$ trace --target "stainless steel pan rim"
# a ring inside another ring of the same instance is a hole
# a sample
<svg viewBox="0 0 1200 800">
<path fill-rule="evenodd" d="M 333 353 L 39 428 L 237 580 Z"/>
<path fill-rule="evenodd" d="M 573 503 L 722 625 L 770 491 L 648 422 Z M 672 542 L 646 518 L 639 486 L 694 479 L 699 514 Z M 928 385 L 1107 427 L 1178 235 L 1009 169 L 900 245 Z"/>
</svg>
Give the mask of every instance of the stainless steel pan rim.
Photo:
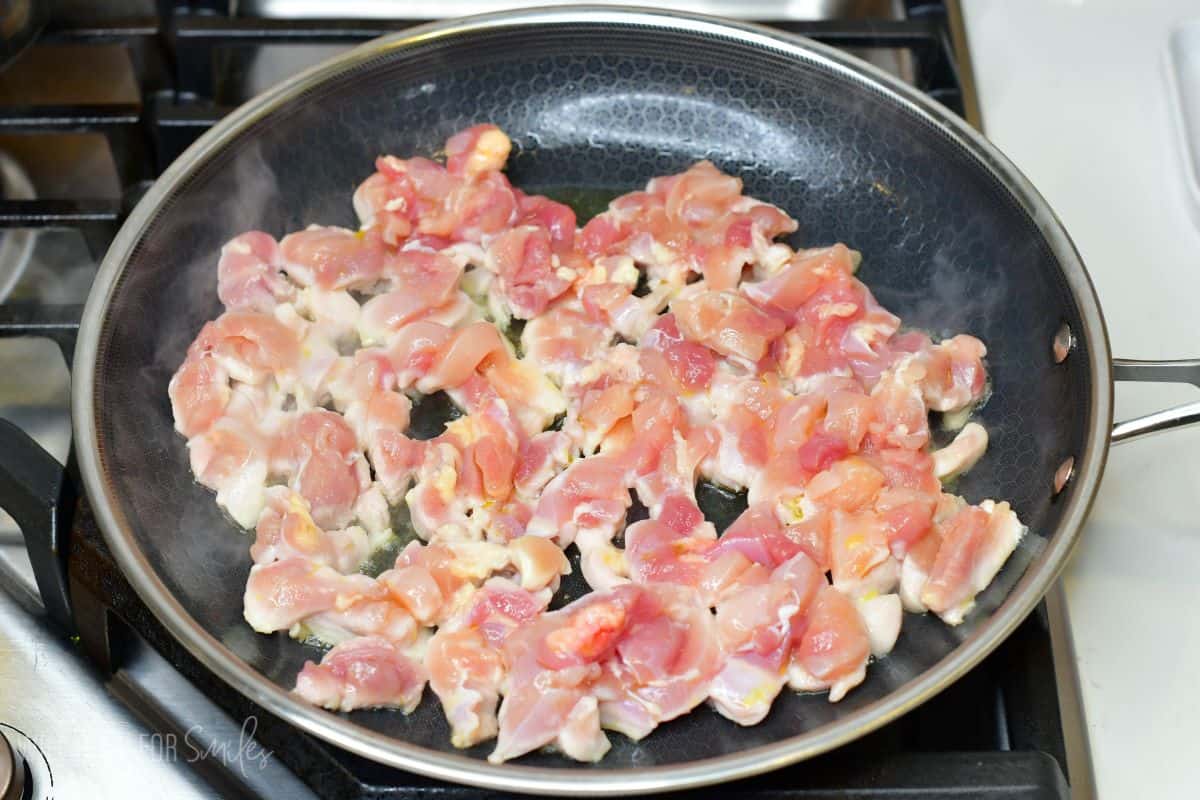
<svg viewBox="0 0 1200 800">
<path fill-rule="evenodd" d="M 435 778 L 503 790 L 552 795 L 613 796 L 708 785 L 765 772 L 826 752 L 900 717 L 969 671 L 1016 628 L 1050 588 L 1075 544 L 1096 493 L 1108 451 L 1113 405 L 1109 340 L 1096 294 L 1081 260 L 1060 221 L 1027 179 L 978 132 L 940 105 L 881 71 L 827 46 L 759 26 L 682 13 L 618 7 L 563 7 L 512 11 L 426 25 L 366 43 L 309 70 L 247 102 L 203 135 L 164 173 L 129 216 L 102 262 L 84 311 L 73 367 L 72 412 L 80 472 L 101 530 L 125 576 L 160 621 L 206 667 L 270 713 L 330 743 L 382 763 Z M 888 696 L 829 725 L 758 748 L 677 766 L 600 770 L 494 765 L 477 759 L 433 751 L 380 734 L 300 701 L 249 667 L 194 620 L 153 573 L 122 516 L 100 462 L 93 397 L 100 334 L 110 299 L 132 250 L 157 208 L 176 186 L 223 147 L 226 141 L 292 98 L 331 77 L 390 50 L 432 39 L 507 26 L 583 22 L 676 29 L 733 39 L 820 64 L 851 79 L 874 84 L 953 137 L 1007 187 L 1036 224 L 1060 264 L 1081 314 L 1083 329 L 1074 333 L 1087 341 L 1091 382 L 1090 429 L 1082 452 L 1075 455 L 1074 487 L 1058 529 L 1007 599 L 977 631 L 932 668 Z"/>
</svg>

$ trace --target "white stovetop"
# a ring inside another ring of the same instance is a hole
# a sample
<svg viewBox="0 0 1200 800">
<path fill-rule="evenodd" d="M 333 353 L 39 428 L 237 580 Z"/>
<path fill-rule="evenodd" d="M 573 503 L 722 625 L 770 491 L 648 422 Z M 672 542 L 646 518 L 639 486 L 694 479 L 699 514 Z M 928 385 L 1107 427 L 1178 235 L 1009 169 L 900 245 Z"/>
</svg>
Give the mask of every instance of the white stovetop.
<svg viewBox="0 0 1200 800">
<path fill-rule="evenodd" d="M 1132 358 L 1200 358 L 1200 328 L 1195 319 L 1200 297 L 1200 232 L 1189 213 L 1165 76 L 1167 36 L 1175 22 L 1200 17 L 1200 3 L 1183 0 L 1130 3 L 1125 0 L 963 0 L 964 16 L 987 134 L 1034 182 L 1060 215 L 1089 268 L 1104 307 L 1115 355 Z M 1200 428 L 1127 444 L 1112 451 L 1098 501 L 1064 581 L 1097 791 L 1100 798 L 1192 798 L 1200 784 L 1200 623 L 1196 615 L 1200 547 Z M 1123 417 L 1198 398 L 1195 388 L 1121 384 L 1117 389 L 1117 415 Z"/>
</svg>

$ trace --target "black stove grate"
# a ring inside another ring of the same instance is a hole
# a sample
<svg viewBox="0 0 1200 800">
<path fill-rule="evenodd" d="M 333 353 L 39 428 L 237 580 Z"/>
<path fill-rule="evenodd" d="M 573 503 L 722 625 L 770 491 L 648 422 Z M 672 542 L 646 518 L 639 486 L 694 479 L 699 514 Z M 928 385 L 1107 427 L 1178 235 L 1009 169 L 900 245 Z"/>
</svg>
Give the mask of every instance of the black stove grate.
<svg viewBox="0 0 1200 800">
<path fill-rule="evenodd" d="M 124 0 L 106 5 L 102 16 L 88 3 L 62 2 L 37 48 L 60 48 L 54 54 L 117 54 L 133 92 L 63 102 L 5 84 L 0 72 L 0 151 L 6 135 L 25 136 L 52 147 L 58 135 L 96 134 L 107 148 L 120 184 L 116 192 L 61 191 L 38 199 L 0 199 L 0 228 L 78 231 L 94 264 L 98 263 L 124 216 L 157 174 L 202 133 L 256 89 L 253 60 L 267 51 L 303 62 L 319 60 L 334 50 L 417 24 L 418 20 L 278 20 L 234 16 L 214 0 L 178 7 L 169 0 Z M 1043 798 L 1067 796 L 1064 743 L 1045 611 L 1041 607 L 987 660 L 945 692 L 898 721 L 831 754 L 721 789 L 737 796 L 766 798 L 939 797 Z M 378 765 L 296 732 L 221 683 L 167 634 L 123 579 L 98 532 L 85 500 L 80 500 L 65 548 L 73 624 L 85 652 L 107 673 L 116 670 L 132 636 L 149 644 L 234 718 L 257 717 L 257 738 L 319 795 L 348 798 L 462 798 L 500 795 L 441 783 Z M 954 56 L 943 2 L 908 3 L 905 20 L 867 19 L 816 22 L 763 20 L 767 24 L 863 54 L 895 51 L 904 55 L 913 84 L 960 114 L 964 111 L 963 83 Z M 83 299 L 60 303 L 18 294 L 0 305 L 0 336 L 45 336 L 59 343 L 69 364 Z M 162 698 L 144 697 L 133 701 L 145 718 L 179 737 Z M 235 773 L 206 775 L 224 797 L 244 793 Z M 712 793 L 701 790 L 680 796 L 697 797 Z"/>
</svg>

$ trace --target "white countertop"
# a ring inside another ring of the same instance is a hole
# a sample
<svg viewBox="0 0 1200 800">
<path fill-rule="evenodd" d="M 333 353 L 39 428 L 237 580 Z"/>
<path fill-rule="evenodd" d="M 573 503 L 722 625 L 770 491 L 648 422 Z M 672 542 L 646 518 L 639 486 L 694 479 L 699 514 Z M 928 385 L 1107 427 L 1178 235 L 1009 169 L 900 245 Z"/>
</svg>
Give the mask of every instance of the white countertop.
<svg viewBox="0 0 1200 800">
<path fill-rule="evenodd" d="M 1060 215 L 1083 256 L 1103 303 L 1115 355 L 1132 358 L 1200 358 L 1200 231 L 1189 212 L 1165 75 L 1167 38 L 1174 23 L 1200 16 L 1200 3 L 1171 0 L 1132 3 L 1121 0 L 963 0 L 964 14 L 986 134 L 1026 173 Z M 1097 793 L 1102 798 L 1196 798 L 1200 779 L 1200 623 L 1195 610 L 1200 562 L 1200 428 L 1127 444 L 1112 451 L 1097 504 L 1064 579 L 1071 635 L 1077 659 Z M 1121 384 L 1117 389 L 1117 416 L 1124 417 L 1200 398 L 1195 388 Z"/>
</svg>

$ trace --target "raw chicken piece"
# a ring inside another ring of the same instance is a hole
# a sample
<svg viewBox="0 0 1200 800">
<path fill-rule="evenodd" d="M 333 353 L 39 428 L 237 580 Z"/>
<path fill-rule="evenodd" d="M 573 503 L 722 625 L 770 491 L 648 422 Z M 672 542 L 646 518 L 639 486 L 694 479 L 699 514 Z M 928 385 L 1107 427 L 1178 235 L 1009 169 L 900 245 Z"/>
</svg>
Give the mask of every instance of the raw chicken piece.
<svg viewBox="0 0 1200 800">
<path fill-rule="evenodd" d="M 467 538 L 456 539 L 448 538 L 440 538 L 434 544 L 442 543 L 450 552 L 453 565 L 452 572 L 458 577 L 476 586 L 498 572 L 510 573 L 512 565 L 512 553 L 505 543 Z"/>
<path fill-rule="evenodd" d="M 835 509 L 850 512 L 872 505 L 884 484 L 886 476 L 865 459 L 854 455 L 835 463 L 812 477 L 807 485 L 806 496 L 811 503 L 826 509 Z"/>
<path fill-rule="evenodd" d="M 473 474 L 477 469 L 479 489 L 477 493 L 464 486 L 472 497 L 479 496 L 485 502 L 501 502 L 507 499 L 512 492 L 516 453 L 515 443 L 501 436 L 493 435 L 480 438 L 469 446 L 470 452 L 464 460 L 464 465 L 471 465 Z"/>
<path fill-rule="evenodd" d="M 396 392 L 380 390 L 370 394 L 365 406 L 362 437 L 367 444 L 367 454 L 381 488 L 388 501 L 395 503 L 402 498 L 424 458 L 426 448 L 423 442 L 411 439 L 404 434 L 408 427 L 411 404 L 407 397 Z M 352 409 L 347 409 L 347 419 L 351 417 Z"/>
<path fill-rule="evenodd" d="M 986 386 L 986 372 L 981 361 L 987 351 L 982 342 L 972 336 L 958 335 L 930 348 L 919 356 L 926 373 L 922 386 L 923 395 L 929 408 L 936 411 L 949 412 L 964 408 L 982 399 Z"/>
<path fill-rule="evenodd" d="M 522 347 L 528 358 L 546 374 L 560 384 L 601 357 L 613 337 L 612 331 L 604 324 L 592 319 L 570 303 L 559 303 L 530 320 L 523 329 L 521 337 Z"/>
<path fill-rule="evenodd" d="M 360 598 L 383 598 L 385 590 L 373 579 L 363 574 L 344 575 L 331 568 L 300 557 L 292 557 L 265 565 L 257 564 L 251 568 L 244 598 L 244 616 L 253 629 L 261 633 L 286 630 L 311 615 L 334 609 L 347 608 Z"/>
<path fill-rule="evenodd" d="M 872 398 L 856 388 L 852 390 L 840 389 L 832 391 L 825 398 L 826 412 L 820 428 L 824 433 L 842 438 L 851 452 L 859 450 L 874 418 L 876 405 Z"/>
<path fill-rule="evenodd" d="M 380 277 L 391 287 L 390 291 L 373 296 L 363 305 L 357 331 L 364 345 L 381 344 L 407 323 L 426 316 L 450 302 L 455 294 L 462 270 L 454 261 L 437 253 L 414 249 L 402 251 L 389 257 L 384 263 Z"/>
<path fill-rule="evenodd" d="M 366 490 L 360 493 L 355 503 L 354 513 L 358 523 L 366 532 L 369 538 L 369 547 L 373 550 L 388 541 L 393 535 L 390 509 L 379 482 L 373 482 Z"/>
<path fill-rule="evenodd" d="M 493 578 L 486 583 L 475 596 L 470 609 L 463 615 L 440 628 L 429 642 L 425 658 L 431 676 L 430 685 L 439 698 L 452 731 L 452 744 L 463 749 L 496 736 L 498 729 L 496 710 L 506 673 L 506 667 L 502 648 L 507 637 L 520 626 L 531 624 L 544 608 L 549 595 L 538 597 L 501 578 Z"/>
<path fill-rule="evenodd" d="M 753 561 L 738 544 L 722 542 L 716 539 L 712 524 L 705 520 L 685 535 L 658 520 L 644 520 L 630 525 L 625 534 L 625 555 L 631 580 L 638 585 L 675 585 L 695 588 L 706 605 L 713 606 L 741 587 L 761 582 L 770 573 L 770 567 Z"/>
<path fill-rule="evenodd" d="M 871 397 L 874 402 L 874 409 L 868 430 L 871 440 L 879 446 L 918 450 L 924 447 L 929 441 L 929 432 L 927 412 L 921 390 L 924 371 L 914 357 L 907 357 L 883 374 L 872 390 Z"/>
<path fill-rule="evenodd" d="M 599 704 L 599 724 L 637 739 L 649 732 L 647 725 L 652 727 L 688 712 L 708 696 L 710 681 L 721 668 L 722 656 L 713 617 L 692 588 L 660 585 L 643 589 L 628 614 L 628 620 L 612 655 L 604 661 L 603 672 L 595 691 Z M 640 720 L 634 727 L 626 724 L 632 719 Z"/>
<path fill-rule="evenodd" d="M 507 230 L 515 223 L 518 211 L 515 191 L 504 176 L 496 171 L 476 175 L 471 181 L 458 185 L 446 199 L 442 212 L 420 220 L 417 227 L 420 232 L 445 237 L 451 241 L 481 242 Z"/>
<path fill-rule="evenodd" d="M 787 669 L 793 649 L 801 640 L 807 628 L 806 612 L 818 590 L 825 585 L 824 575 L 812 560 L 801 552 L 776 569 L 766 582 L 744 588 L 718 604 L 716 611 L 717 627 L 726 661 L 710 687 L 711 699 L 718 712 L 741 725 L 755 725 L 765 717 L 787 678 Z"/>
<path fill-rule="evenodd" d="M 641 340 L 643 367 L 647 373 L 657 376 L 666 388 L 674 389 L 680 393 L 691 393 L 704 390 L 712 381 L 715 369 L 715 357 L 710 349 L 696 342 L 685 340 L 680 330 L 674 314 L 669 313 L 661 316 Z M 658 363 L 647 364 L 647 361 Z"/>
<path fill-rule="evenodd" d="M 488 243 L 486 266 L 498 276 L 497 291 L 506 299 L 511 315 L 519 319 L 531 319 L 544 311 L 550 303 L 569 289 L 575 278 L 575 271 L 560 263 L 559 257 L 553 253 L 549 231 L 537 226 L 524 225 L 501 233 Z"/>
<path fill-rule="evenodd" d="M 629 194 L 612 202 L 609 214 L 618 224 L 627 223 L 634 233 L 629 248 L 632 253 L 638 253 L 638 231 L 664 253 L 656 255 L 656 273 L 668 279 L 674 278 L 671 269 L 660 269 L 672 260 L 678 261 L 685 257 L 693 270 L 703 274 L 710 288 L 717 290 L 732 288 L 737 285 L 743 269 L 773 238 L 796 230 L 796 223 L 775 207 L 741 195 L 742 184 L 739 179 L 723 174 L 709 161 L 696 163 L 684 173 L 650 179 L 645 192 Z"/>
<path fill-rule="evenodd" d="M 477 629 L 490 645 L 498 647 L 516 629 L 532 623 L 547 608 L 553 593 L 544 588 L 534 591 L 525 590 L 511 580 L 501 577 L 494 577 L 487 580 L 473 596 L 469 608 L 461 615 L 451 620 L 444 626 L 443 630 L 454 630 L 467 626 Z"/>
<path fill-rule="evenodd" d="M 520 578 L 519 585 L 523 590 L 534 591 L 548 587 L 557 588 L 559 577 L 570 573 L 570 565 L 565 555 L 554 543 L 544 537 L 524 535 L 515 539 L 508 544 L 510 559 Z"/>
<path fill-rule="evenodd" d="M 454 457 L 446 462 L 454 471 L 453 495 L 464 505 L 473 509 L 505 502 L 512 492 L 518 445 L 518 437 L 511 427 L 505 403 L 494 399 L 490 404 L 469 415 L 448 423 L 444 434 L 435 440 L 442 452 L 449 454 L 445 447 L 454 448 Z M 436 477 L 449 485 L 449 477 L 440 474 Z M 429 471 L 423 467 L 423 474 Z"/>
<path fill-rule="evenodd" d="M 300 359 L 300 342 L 295 332 L 270 315 L 251 311 L 231 311 L 206 324 L 188 350 L 188 357 L 190 361 L 205 355 L 215 359 L 232 379 L 252 384 L 260 384 L 270 377 L 280 375 L 294 368 Z"/>
<path fill-rule="evenodd" d="M 612 540 L 614 534 L 608 530 L 590 529 L 579 532 L 575 542 L 580 554 L 580 564 L 581 572 L 590 587 L 596 590 L 610 589 L 629 582 L 630 578 L 630 568 L 624 551 L 614 546 Z"/>
<path fill-rule="evenodd" d="M 553 477 L 570 462 L 570 438 L 560 431 L 547 431 L 536 435 L 525 441 L 519 446 L 516 469 L 514 475 L 514 488 L 518 494 L 530 498 L 536 497 Z"/>
<path fill-rule="evenodd" d="M 779 314 L 790 322 L 790 327 L 781 339 L 774 357 L 782 374 L 799 387 L 812 378 L 830 374 L 857 377 L 870 385 L 892 359 L 886 343 L 898 329 L 899 319 L 882 308 L 863 284 L 852 276 L 853 253 L 839 244 L 828 250 L 799 254 L 783 272 L 759 284 L 749 285 L 743 289 L 751 299 Z"/>
<path fill-rule="evenodd" d="M 347 524 L 354 518 L 354 506 L 360 492 L 366 490 L 370 484 L 369 467 L 358 448 L 357 437 L 341 415 L 322 409 L 316 409 L 300 415 L 294 422 L 287 433 L 292 488 L 310 504 L 313 519 L 323 528 L 338 528 Z"/>
<path fill-rule="evenodd" d="M 685 337 L 705 345 L 720 354 L 741 360 L 748 365 L 755 364 L 766 355 L 770 343 L 784 332 L 785 326 L 781 321 L 764 313 L 735 291 L 706 291 L 678 298 L 671 305 L 680 330 Z"/>
<path fill-rule="evenodd" d="M 277 383 L 291 393 L 296 409 L 308 410 L 318 406 L 328 393 L 328 386 L 341 362 L 338 342 L 333 327 L 316 323 L 304 318 L 293 304 L 282 304 L 275 309 L 274 316 L 281 323 L 293 331 L 298 341 L 302 357 L 294 368 L 276 374 Z"/>
<path fill-rule="evenodd" d="M 549 232 L 552 249 L 557 253 L 564 253 L 573 251 L 576 229 L 576 216 L 574 211 L 568 206 L 538 195 L 527 195 L 519 190 L 514 190 L 518 201 L 518 217 L 515 221 L 516 225 L 531 225 L 543 228 Z"/>
<path fill-rule="evenodd" d="M 829 688 L 829 702 L 836 702 L 865 678 L 867 660 L 870 653 L 870 641 L 865 627 L 853 602 L 833 587 L 823 586 L 817 592 L 807 617 L 808 625 L 788 671 L 789 685 L 797 691 L 818 691 Z"/>
<path fill-rule="evenodd" d="M 610 743 L 601 729 L 601 716 L 597 699 L 591 696 L 583 696 L 572 708 L 564 720 L 556 741 L 557 746 L 567 757 L 584 762 L 597 762 L 610 750 Z"/>
<path fill-rule="evenodd" d="M 888 654 L 894 647 L 901 628 L 903 612 L 902 603 L 899 595 L 895 593 L 881 594 L 868 594 L 855 598 L 855 604 L 866 628 L 872 656 L 878 658 Z"/>
<path fill-rule="evenodd" d="M 216 492 L 216 500 L 242 528 L 254 526 L 264 505 L 270 444 L 234 420 L 223 418 L 204 432 L 188 441 L 190 466 L 198 482 Z"/>
<path fill-rule="evenodd" d="M 822 397 L 802 396 L 771 404 L 756 413 L 744 408 L 719 411 L 718 428 L 722 435 L 719 452 L 704 465 L 704 473 L 725 485 L 750 487 L 748 498 L 751 505 L 774 501 L 788 523 L 798 516 L 800 499 L 811 476 L 846 454 L 847 448 L 841 440 L 815 430 L 827 404 Z M 733 396 L 752 397 L 743 389 Z"/>
<path fill-rule="evenodd" d="M 715 436 L 710 429 L 701 428 L 693 429 L 685 436 L 677 418 L 673 428 L 646 431 L 647 424 L 654 426 L 659 424 L 654 418 L 648 421 L 640 419 L 648 404 L 641 404 L 634 415 L 635 442 L 626 449 L 634 457 L 637 470 L 634 486 L 639 499 L 654 518 L 665 516 L 669 502 L 675 511 L 689 513 L 696 524 L 703 521 L 703 516 L 696 504 L 695 489 L 700 464 L 715 445 Z M 676 528 L 687 532 L 696 526 L 690 523 Z"/>
<path fill-rule="evenodd" d="M 833 586 L 852 597 L 889 593 L 894 589 L 899 579 L 900 565 L 892 555 L 888 539 L 888 531 L 880 519 L 872 513 L 850 514 L 836 510 L 832 517 L 830 548 Z"/>
<path fill-rule="evenodd" d="M 571 681 L 578 678 L 581 670 L 570 670 L 563 673 L 540 673 L 548 677 L 543 688 L 530 681 L 523 681 L 517 685 L 510 685 L 500 706 L 497 745 L 487 759 L 498 764 L 548 745 L 553 746 L 575 760 L 591 762 L 600 760 L 611 746 L 601 727 L 597 700 Z"/>
<path fill-rule="evenodd" d="M 579 547 L 582 573 L 592 588 L 607 588 L 625 582 L 627 570 L 622 553 L 610 544 L 624 523 L 626 510 L 631 503 L 625 465 L 619 457 L 596 457 L 576 462 L 547 485 L 526 529 L 529 534 L 553 538 L 564 548 L 573 542 Z"/>
<path fill-rule="evenodd" d="M 802 508 L 801 501 L 805 487 L 812 476 L 829 468 L 850 453 L 843 439 L 822 433 L 816 433 L 796 449 L 772 452 L 766 465 L 749 484 L 748 501 L 753 505 L 773 499 L 785 501 L 790 510 Z"/>
<path fill-rule="evenodd" d="M 768 444 L 767 422 L 746 408 L 738 407 L 727 411 L 716 419 L 712 428 L 718 437 L 718 444 L 701 465 L 701 474 L 718 485 L 733 489 L 751 488 L 755 495 L 752 504 L 769 495 L 782 498 L 782 490 L 790 483 L 797 483 L 796 489 L 804 484 L 795 480 L 788 458 L 773 459 Z M 770 488 L 755 488 L 756 483 L 766 482 Z M 779 483 L 769 483 L 771 478 L 779 479 Z"/>
<path fill-rule="evenodd" d="M 975 596 L 987 587 L 1016 547 L 1025 531 L 1007 503 L 996 504 L 992 501 L 985 501 L 978 507 L 966 507 L 944 525 L 941 542 L 927 582 L 920 595 L 921 601 L 950 625 L 959 625 L 974 605 Z"/>
<path fill-rule="evenodd" d="M 358 301 L 348 290 L 326 290 L 315 287 L 307 287 L 296 292 L 293 306 L 301 316 L 312 321 L 325 338 L 337 345 L 347 347 L 359 344 L 353 340 L 361 314 L 361 308 Z"/>
<path fill-rule="evenodd" d="M 752 300 L 761 306 L 795 314 L 816 292 L 824 283 L 852 275 L 856 269 L 858 254 L 841 244 L 836 244 L 830 247 L 796 252 L 783 268 L 770 278 L 759 282 L 742 284 L 741 290 Z"/>
<path fill-rule="evenodd" d="M 681 287 L 661 282 L 643 295 L 638 294 L 638 282 L 641 274 L 630 256 L 608 256 L 596 260 L 591 269 L 578 278 L 576 289 L 585 313 L 613 330 L 626 340 L 637 341 L 656 323 L 657 318 Z"/>
<path fill-rule="evenodd" d="M 594 529 L 607 532 L 606 538 L 610 540 L 624 520 L 626 510 L 631 504 L 627 467 L 618 456 L 598 455 L 575 462 L 546 485 L 527 528 L 529 534 L 555 539 L 564 548 L 574 541 L 580 531 Z"/>
<path fill-rule="evenodd" d="M 393 643 L 378 637 L 360 637 L 338 644 L 323 656 L 320 663 L 306 662 L 297 679 L 295 692 L 309 702 L 336 711 L 383 707 L 396 708 L 405 713 L 411 712 L 420 701 L 427 677 L 424 667 L 408 657 Z"/>
<path fill-rule="evenodd" d="M 718 544 L 712 526 L 701 526 L 697 530 L 682 533 L 657 519 L 640 520 L 629 526 L 625 533 L 625 555 L 632 580 L 639 584 L 666 583 L 688 586 L 699 586 L 710 563 L 708 556 Z"/>
<path fill-rule="evenodd" d="M 168 389 L 176 430 L 188 438 L 204 433 L 223 415 L 230 398 L 229 375 L 216 359 L 204 355 L 186 359 L 171 379 Z"/>
<path fill-rule="evenodd" d="M 452 616 L 473 590 L 470 581 L 462 572 L 467 565 L 457 566 L 454 552 L 444 544 L 424 545 L 418 542 L 410 542 L 397 558 L 394 567 L 378 576 L 378 583 L 394 601 L 404 607 L 422 625 L 439 624 Z"/>
<path fill-rule="evenodd" d="M 636 385 L 630 383 L 598 381 L 593 388 L 585 388 L 580 391 L 580 399 L 574 404 L 575 413 L 569 416 L 562 428 L 577 444 L 578 451 L 585 455 L 593 454 L 616 425 L 633 414 L 635 406 L 635 395 Z"/>
<path fill-rule="evenodd" d="M 721 535 L 716 548 L 721 553 L 738 552 L 751 562 L 762 565 L 772 570 L 804 551 L 805 542 L 795 534 L 795 526 L 784 527 L 768 504 L 748 507 Z"/>
<path fill-rule="evenodd" d="M 451 728 L 451 743 L 457 748 L 467 748 L 494 737 L 498 729 L 496 710 L 505 674 L 504 660 L 500 651 L 493 648 L 477 628 L 467 627 L 455 630 L 442 627 L 430 641 L 424 658 L 431 675 L 430 685 L 438 697 Z"/>
<path fill-rule="evenodd" d="M 535 661 L 543 668 L 565 671 L 575 668 L 599 663 L 612 654 L 631 623 L 633 612 L 643 598 L 644 590 L 630 586 L 624 586 L 605 593 L 592 593 L 545 617 L 546 628 L 537 635 L 531 643 Z"/>
<path fill-rule="evenodd" d="M 962 428 L 956 436 L 952 443 L 933 454 L 934 472 L 939 479 L 948 480 L 969 470 L 982 456 L 986 450 L 988 442 L 987 430 L 977 423 L 971 422 Z"/>
<path fill-rule="evenodd" d="M 647 387 L 642 386 L 643 375 L 637 349 L 627 344 L 619 343 L 609 348 L 584 368 L 567 376 L 562 385 L 562 394 L 570 410 L 562 424 L 562 430 L 573 439 L 577 452 L 584 455 L 590 455 L 606 442 L 609 434 L 630 416 L 636 405 L 645 400 L 648 395 Z"/>
<path fill-rule="evenodd" d="M 941 484 L 934 473 L 934 463 L 932 458 L 927 452 L 900 448 L 885 448 L 863 456 L 884 474 L 885 486 L 895 488 L 903 488 L 931 497 L 935 500 L 941 495 Z"/>
<path fill-rule="evenodd" d="M 768 443 L 772 453 L 778 454 L 803 447 L 819 432 L 831 437 L 846 439 L 842 425 L 833 425 L 827 411 L 829 404 L 828 398 L 819 394 L 808 394 L 784 399 L 776 405 L 769 424 L 770 432 Z"/>
<path fill-rule="evenodd" d="M 633 587 L 620 587 L 606 594 L 592 593 L 558 611 L 546 614 L 507 637 L 503 649 L 510 670 L 500 711 L 497 744 L 488 760 L 498 764 L 552 743 L 570 748 L 570 754 L 581 760 L 597 760 L 608 750 L 608 742 L 600 728 L 599 714 L 592 715 L 597 700 L 590 695 L 591 685 L 601 676 L 600 662 L 612 654 L 629 623 L 632 611 L 643 594 Z"/>
<path fill-rule="evenodd" d="M 568 409 L 565 397 L 558 387 L 527 359 L 497 357 L 490 360 L 482 369 L 481 382 L 485 383 L 489 391 L 482 394 L 503 399 L 526 437 L 542 431 Z M 473 413 L 480 402 L 471 403 L 466 402 L 462 405 Z"/>
<path fill-rule="evenodd" d="M 310 515 L 308 501 L 285 487 L 276 487 L 267 489 L 267 506 L 257 522 L 255 543 L 249 551 L 256 565 L 294 557 L 306 558 L 316 564 L 331 566 L 339 572 L 348 573 L 357 569 L 367 556 L 370 545 L 366 531 L 357 526 L 339 530 L 325 531 L 318 527 Z"/>
<path fill-rule="evenodd" d="M 533 503 L 514 495 L 506 503 L 479 509 L 472 513 L 481 516 L 479 529 L 488 541 L 501 543 L 510 542 L 524 535 L 526 527 L 533 514 Z"/>
<path fill-rule="evenodd" d="M 381 574 L 378 580 L 394 600 L 404 607 L 422 624 L 439 625 L 458 614 L 472 598 L 478 586 L 496 572 L 507 571 L 511 561 L 511 554 L 504 544 L 468 538 L 454 539 L 446 538 L 423 545 L 418 542 L 410 542 L 398 557 L 393 568 Z"/>
<path fill-rule="evenodd" d="M 910 548 L 929 533 L 933 523 L 933 515 L 937 502 L 936 495 L 905 487 L 884 488 L 876 498 L 875 509 L 883 525 L 891 553 L 898 559 L 904 559 Z"/>
<path fill-rule="evenodd" d="M 510 356 L 507 348 L 495 327 L 487 323 L 476 322 L 460 330 L 454 330 L 433 322 L 416 321 L 402 327 L 389 342 L 389 354 L 397 374 L 398 385 L 402 388 L 413 386 L 421 393 L 426 394 L 461 385 L 492 359 L 507 360 Z"/>
<path fill-rule="evenodd" d="M 396 388 L 397 378 L 395 370 L 386 350 L 378 347 L 366 347 L 357 350 L 353 356 L 343 356 L 332 369 L 327 384 L 332 404 L 337 411 L 342 412 L 356 429 L 361 442 L 365 445 L 365 433 L 361 427 L 367 404 L 374 392 L 382 390 L 392 390 Z"/>
<path fill-rule="evenodd" d="M 237 236 L 222 247 L 218 268 L 218 297 L 228 310 L 269 312 L 281 302 L 287 302 L 293 297 L 295 290 L 282 273 L 282 263 L 278 243 L 270 235 L 260 231 L 250 231 Z"/>
<path fill-rule="evenodd" d="M 367 289 L 379 280 L 387 257 L 383 241 L 375 232 L 355 232 L 343 228 L 315 226 L 285 236 L 279 245 L 279 257 L 284 269 L 291 278 L 302 286 L 314 286 L 324 290 Z"/>
<path fill-rule="evenodd" d="M 732 488 L 750 487 L 752 505 L 770 496 L 780 500 L 794 496 L 803 488 L 808 473 L 800 468 L 811 439 L 821 441 L 808 433 L 824 408 L 824 401 L 792 398 L 773 381 L 748 378 L 738 380 L 722 378 L 714 386 L 712 408 L 715 419 L 712 426 L 719 436 L 719 445 L 702 466 L 702 472 L 713 481 Z"/>
<path fill-rule="evenodd" d="M 507 159 L 511 148 L 511 140 L 494 124 L 479 124 L 453 135 L 446 141 L 445 148 L 448 172 L 470 178 L 482 173 L 502 170 Z"/>
<path fill-rule="evenodd" d="M 609 452 L 621 452 L 641 494 L 644 503 L 649 507 L 655 507 L 665 492 L 673 488 L 691 495 L 698 464 L 714 445 L 714 438 L 702 432 L 693 435 L 689 432 L 684 409 L 678 398 L 648 386 L 631 417 L 632 442 L 620 450 L 614 449 Z M 658 479 L 650 480 L 657 473 Z"/>
<path fill-rule="evenodd" d="M 418 472 L 415 484 L 405 495 L 405 502 L 409 509 L 412 526 L 416 533 L 424 539 L 430 539 L 444 526 L 466 527 L 469 522 L 466 512 L 470 506 L 469 500 L 457 495 L 458 478 L 462 468 L 462 453 L 452 442 L 434 440 L 426 443 L 424 459 Z"/>
<path fill-rule="evenodd" d="M 751 726 L 759 724 L 769 712 L 774 701 L 787 681 L 786 665 L 782 671 L 753 652 L 745 655 L 735 654 L 727 656 L 721 670 L 714 678 L 710 687 L 710 701 L 717 712 L 726 718 L 742 726 Z"/>
<path fill-rule="evenodd" d="M 394 643 L 408 647 L 414 644 L 418 637 L 418 624 L 405 608 L 391 599 L 363 596 L 352 600 L 342 606 L 317 613 L 306 617 L 288 632 L 295 638 L 302 639 L 315 638 L 323 643 L 338 644 L 360 636 L 377 636 Z"/>
<path fill-rule="evenodd" d="M 483 236 L 497 232 L 512 224 L 516 209 L 516 196 L 506 179 L 493 169 L 478 169 L 498 159 L 496 136 L 478 136 L 457 139 L 452 147 L 457 157 L 454 173 L 428 159 L 417 157 L 403 160 L 385 155 L 376 161 L 377 172 L 361 184 L 354 196 L 354 207 L 365 228 L 379 230 L 384 242 L 395 246 L 411 236 L 439 237 L 447 243 L 462 241 L 478 242 Z"/>
<path fill-rule="evenodd" d="M 913 613 L 924 613 L 929 610 L 921 596 L 927 583 L 942 541 L 942 535 L 933 527 L 918 540 L 907 547 L 907 554 L 902 563 L 899 586 L 899 593 L 904 610 Z"/>
</svg>

